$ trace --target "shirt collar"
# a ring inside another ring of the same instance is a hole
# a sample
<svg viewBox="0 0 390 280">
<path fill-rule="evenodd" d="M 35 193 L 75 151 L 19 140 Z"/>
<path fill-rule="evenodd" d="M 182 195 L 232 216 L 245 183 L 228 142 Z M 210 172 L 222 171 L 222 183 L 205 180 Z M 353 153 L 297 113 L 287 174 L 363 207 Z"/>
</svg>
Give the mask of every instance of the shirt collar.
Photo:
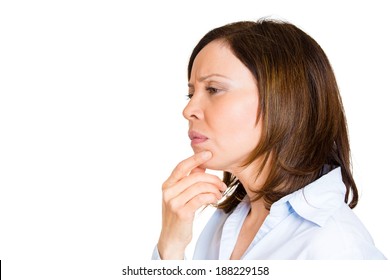
<svg viewBox="0 0 390 280">
<path fill-rule="evenodd" d="M 291 205 L 291 211 L 293 211 L 303 218 L 312 222 L 320 226 L 323 226 L 336 209 L 342 204 L 343 204 L 346 191 L 346 188 L 342 180 L 341 169 L 342 168 L 338 167 L 303 188 L 292 193 L 282 198 L 271 206 L 271 213 L 282 205 L 287 203 Z"/>
</svg>

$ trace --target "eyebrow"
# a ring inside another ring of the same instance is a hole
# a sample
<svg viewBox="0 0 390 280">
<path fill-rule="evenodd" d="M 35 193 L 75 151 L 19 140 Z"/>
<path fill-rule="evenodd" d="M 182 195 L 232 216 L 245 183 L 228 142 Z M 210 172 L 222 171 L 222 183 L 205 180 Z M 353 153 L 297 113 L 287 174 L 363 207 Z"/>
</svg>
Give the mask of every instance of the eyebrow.
<svg viewBox="0 0 390 280">
<path fill-rule="evenodd" d="M 199 78 L 198 81 L 198 82 L 202 82 L 212 77 L 217 76 L 215 77 L 220 77 L 226 79 L 231 80 L 230 78 L 224 75 L 215 73 L 214 74 L 210 74 Z M 189 83 L 188 82 L 188 87 L 193 87 L 193 84 Z"/>
</svg>

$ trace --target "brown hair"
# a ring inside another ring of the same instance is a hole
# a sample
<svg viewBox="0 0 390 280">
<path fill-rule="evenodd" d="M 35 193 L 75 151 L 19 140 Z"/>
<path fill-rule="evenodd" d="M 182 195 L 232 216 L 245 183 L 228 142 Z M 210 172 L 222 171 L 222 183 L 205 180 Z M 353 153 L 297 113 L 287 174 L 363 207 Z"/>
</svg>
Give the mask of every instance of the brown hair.
<svg viewBox="0 0 390 280">
<path fill-rule="evenodd" d="M 257 171 L 260 175 L 267 162 L 271 170 L 263 186 L 258 187 L 256 199 L 264 198 L 268 208 L 276 201 L 284 196 L 302 188 L 336 167 L 341 167 L 343 181 L 346 186 L 345 203 L 351 197 L 349 205 L 352 209 L 358 203 L 358 192 L 351 172 L 350 151 L 346 121 L 342 103 L 335 77 L 331 66 L 324 52 L 314 39 L 292 24 L 285 22 L 267 19 L 262 19 L 256 22 L 244 21 L 229 24 L 209 31 L 194 48 L 188 64 L 188 79 L 190 79 L 193 62 L 198 53 L 211 41 L 220 40 L 226 43 L 235 55 L 251 72 L 257 81 L 259 96 L 259 105 L 257 121 L 262 121 L 262 134 L 258 144 L 247 159 L 246 166 L 260 157 L 265 158 Z M 246 194 L 244 187 L 234 175 L 225 171 L 223 180 L 233 193 L 217 206 L 228 213 L 234 209 Z"/>
</svg>

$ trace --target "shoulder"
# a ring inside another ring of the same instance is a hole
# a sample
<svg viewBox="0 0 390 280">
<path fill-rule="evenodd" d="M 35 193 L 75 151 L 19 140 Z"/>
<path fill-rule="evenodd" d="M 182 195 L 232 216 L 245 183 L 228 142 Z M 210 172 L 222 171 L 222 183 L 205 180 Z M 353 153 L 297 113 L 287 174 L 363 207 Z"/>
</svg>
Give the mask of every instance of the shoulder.
<svg viewBox="0 0 390 280">
<path fill-rule="evenodd" d="M 372 238 L 367 230 L 358 218 L 346 204 L 343 205 L 331 215 L 324 225 L 315 227 L 308 239 L 306 254 L 308 259 L 383 259 L 385 258 L 379 250 L 375 246 Z"/>
<path fill-rule="evenodd" d="M 285 197 L 281 202 L 286 201 L 291 205 L 292 210 L 296 215 L 298 221 L 302 221 L 302 231 L 305 233 L 296 238 L 302 242 L 303 250 L 299 258 L 310 259 L 380 259 L 384 258 L 383 256 L 375 246 L 370 234 L 355 214 L 344 201 L 346 190 L 345 186 L 343 182 L 340 168 L 336 168 L 303 188 Z"/>
</svg>

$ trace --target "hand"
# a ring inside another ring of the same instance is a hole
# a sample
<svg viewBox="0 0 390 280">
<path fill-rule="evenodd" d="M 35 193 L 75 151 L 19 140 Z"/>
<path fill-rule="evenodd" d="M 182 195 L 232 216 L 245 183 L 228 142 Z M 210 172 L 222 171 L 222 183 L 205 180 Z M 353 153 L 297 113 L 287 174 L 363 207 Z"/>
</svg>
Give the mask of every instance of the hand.
<svg viewBox="0 0 390 280">
<path fill-rule="evenodd" d="M 165 182 L 162 187 L 162 194 L 163 198 L 162 207 L 162 229 L 157 247 L 159 251 L 161 259 L 183 259 L 185 249 L 192 239 L 192 227 L 195 213 L 200 207 L 214 203 L 222 198 L 221 192 L 226 191 L 226 186 L 217 176 L 205 173 L 205 169 L 200 167 L 204 163 L 211 159 L 212 155 L 208 150 L 203 152 L 198 153 L 179 163 Z"/>
</svg>

